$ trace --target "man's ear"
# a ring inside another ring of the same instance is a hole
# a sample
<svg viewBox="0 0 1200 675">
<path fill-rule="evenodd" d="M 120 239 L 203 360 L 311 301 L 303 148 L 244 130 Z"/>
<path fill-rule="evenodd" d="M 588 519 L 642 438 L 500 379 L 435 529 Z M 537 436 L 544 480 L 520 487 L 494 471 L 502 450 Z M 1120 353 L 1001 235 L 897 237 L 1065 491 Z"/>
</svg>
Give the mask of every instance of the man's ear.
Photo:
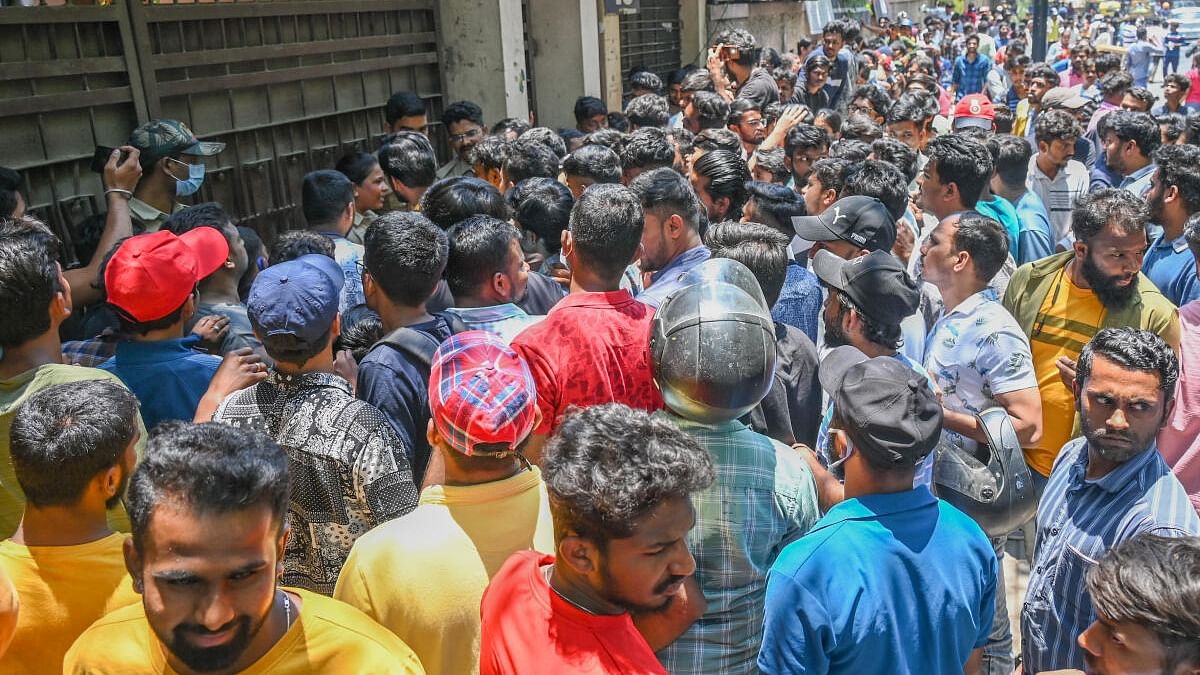
<svg viewBox="0 0 1200 675">
<path fill-rule="evenodd" d="M 276 576 L 277 579 L 281 578 L 284 572 L 284 559 L 287 542 L 289 540 L 291 533 L 290 525 L 288 524 L 285 515 L 284 523 L 277 541 L 277 553 Z"/>
<path fill-rule="evenodd" d="M 682 236 L 686 228 L 681 216 L 677 214 L 672 214 L 668 220 L 666 226 L 666 232 L 668 237 L 674 239 Z"/>
<path fill-rule="evenodd" d="M 588 576 L 599 569 L 599 551 L 595 543 L 576 534 L 568 534 L 559 543 L 557 547 L 558 559 L 568 566 L 572 571 L 581 576 Z"/>
<path fill-rule="evenodd" d="M 126 568 L 132 580 L 133 589 L 140 594 L 144 592 L 143 569 L 143 562 L 135 547 L 132 536 L 125 539 L 123 546 L 123 554 Z"/>
<path fill-rule="evenodd" d="M 569 230 L 564 230 L 560 236 L 561 255 L 564 258 L 573 253 L 574 242 Z"/>
<path fill-rule="evenodd" d="M 1165 202 L 1170 201 L 1174 201 L 1180 198 L 1180 192 L 1178 186 L 1172 185 L 1163 188 L 1163 199 Z"/>
</svg>

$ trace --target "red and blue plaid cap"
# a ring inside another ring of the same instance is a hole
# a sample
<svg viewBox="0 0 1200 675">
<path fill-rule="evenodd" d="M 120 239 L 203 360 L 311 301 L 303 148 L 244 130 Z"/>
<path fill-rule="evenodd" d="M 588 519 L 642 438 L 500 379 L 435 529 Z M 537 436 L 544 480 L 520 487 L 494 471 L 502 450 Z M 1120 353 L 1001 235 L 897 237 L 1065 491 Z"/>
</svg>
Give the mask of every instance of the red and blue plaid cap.
<svg viewBox="0 0 1200 675">
<path fill-rule="evenodd" d="M 454 335 L 440 345 L 433 356 L 429 384 L 429 399 L 432 418 L 438 433 L 455 449 L 467 455 L 483 455 L 502 456 L 514 453 L 539 421 L 535 384 L 526 362 L 497 336 L 484 331 L 468 331 Z M 476 450 L 479 445 L 492 445 L 484 451 Z M 498 443 L 507 449 L 495 448 Z"/>
</svg>

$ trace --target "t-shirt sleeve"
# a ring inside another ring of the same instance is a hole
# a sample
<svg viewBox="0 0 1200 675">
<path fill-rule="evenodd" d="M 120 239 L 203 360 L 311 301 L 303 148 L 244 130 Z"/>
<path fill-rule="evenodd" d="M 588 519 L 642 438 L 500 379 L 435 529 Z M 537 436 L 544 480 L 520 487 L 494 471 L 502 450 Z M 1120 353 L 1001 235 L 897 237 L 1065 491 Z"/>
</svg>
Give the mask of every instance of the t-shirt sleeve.
<svg viewBox="0 0 1200 675">
<path fill-rule="evenodd" d="M 980 648 L 988 644 L 995 615 L 996 592 L 1005 592 L 997 588 L 998 576 L 998 561 L 994 555 L 984 556 L 986 564 L 983 582 L 983 590 L 978 611 L 979 620 L 974 648 Z"/>
<path fill-rule="evenodd" d="M 1018 266 L 1031 262 L 1053 255 L 1053 244 L 1046 233 L 1035 229 L 1027 229 L 1020 232 L 1018 236 L 1018 245 L 1019 257 Z"/>
<path fill-rule="evenodd" d="M 778 100 L 778 93 L 772 90 L 772 83 L 766 78 L 755 77 L 749 80 L 738 92 L 736 98 L 750 101 L 761 109 L 768 104 Z"/>
<path fill-rule="evenodd" d="M 772 571 L 768 578 L 765 608 L 763 640 L 758 658 L 758 668 L 765 674 L 827 673 L 830 667 L 829 656 L 833 635 L 823 600 L 816 598 L 792 578 Z"/>
<path fill-rule="evenodd" d="M 416 507 L 419 495 L 407 457 L 408 451 L 401 451 L 402 443 L 398 437 L 385 422 L 373 413 L 368 417 L 355 420 L 367 429 L 366 438 L 356 457 L 352 471 L 359 498 L 363 499 L 375 521 L 375 525 L 408 513 Z"/>
<path fill-rule="evenodd" d="M 977 355 L 975 366 L 992 394 L 1003 394 L 1030 388 L 1037 388 L 1038 384 L 1033 366 L 1030 346 L 1027 338 L 1014 327 L 1006 327 L 981 337 L 985 342 Z"/>
<path fill-rule="evenodd" d="M 535 383 L 537 395 L 537 404 L 541 419 L 531 433 L 544 435 L 550 433 L 554 426 L 559 397 L 557 383 L 554 370 L 543 353 L 532 345 L 539 337 L 536 330 L 527 329 L 516 337 L 510 346 L 527 362 Z"/>
<path fill-rule="evenodd" d="M 381 619 L 376 613 L 367 581 L 360 567 L 362 545 L 357 541 L 353 546 L 349 555 L 339 574 L 333 594 L 334 599 L 341 601 L 361 611 L 377 622 Z"/>
</svg>

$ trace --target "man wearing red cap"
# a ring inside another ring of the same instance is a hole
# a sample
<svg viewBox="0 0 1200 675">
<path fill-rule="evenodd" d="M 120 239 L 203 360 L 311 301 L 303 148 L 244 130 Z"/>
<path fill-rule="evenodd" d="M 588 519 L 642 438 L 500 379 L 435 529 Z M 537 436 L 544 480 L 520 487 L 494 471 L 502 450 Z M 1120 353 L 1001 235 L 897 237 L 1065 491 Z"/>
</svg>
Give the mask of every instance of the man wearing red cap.
<svg viewBox="0 0 1200 675">
<path fill-rule="evenodd" d="M 192 350 L 192 340 L 185 341 L 184 327 L 196 310 L 198 282 L 218 269 L 229 257 L 228 243 L 219 231 L 205 226 L 179 236 L 165 230 L 134 237 L 123 242 L 108 262 L 104 277 L 108 303 L 118 315 L 122 332 L 129 340 L 119 344 L 113 358 L 101 364 L 100 368 L 116 375 L 137 395 L 148 429 L 165 420 L 191 420 L 220 363 L 220 358 Z"/>
<path fill-rule="evenodd" d="M 554 535 L 546 488 L 539 468 L 530 464 L 520 453 L 539 416 L 534 380 L 526 363 L 498 336 L 482 331 L 469 331 L 452 336 L 434 353 L 429 386 L 431 417 L 427 433 L 431 446 L 444 460 L 445 482 L 425 488 L 416 511 L 376 528 L 356 542 L 338 580 L 334 597 L 358 608 L 395 633 L 416 652 L 428 675 L 455 675 L 479 672 L 480 600 L 489 581 L 513 552 L 532 549 L 544 554 L 554 553 Z"/>
<path fill-rule="evenodd" d="M 958 131 L 969 128 L 978 128 L 995 133 L 995 118 L 993 102 L 985 94 L 972 94 L 962 98 L 955 106 L 952 127 L 954 131 Z"/>
</svg>

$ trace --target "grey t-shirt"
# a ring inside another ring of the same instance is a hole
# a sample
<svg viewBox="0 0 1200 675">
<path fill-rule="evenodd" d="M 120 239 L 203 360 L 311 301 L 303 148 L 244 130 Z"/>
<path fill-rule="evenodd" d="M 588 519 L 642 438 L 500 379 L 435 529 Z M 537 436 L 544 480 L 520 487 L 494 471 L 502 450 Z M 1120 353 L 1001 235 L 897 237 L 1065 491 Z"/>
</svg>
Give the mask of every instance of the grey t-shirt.
<svg viewBox="0 0 1200 675">
<path fill-rule="evenodd" d="M 210 315 L 220 315 L 229 319 L 230 323 L 229 330 L 226 334 L 220 346 L 220 354 L 223 355 L 231 351 L 245 347 L 250 347 L 266 361 L 272 363 L 261 343 L 254 334 L 245 305 L 228 303 L 198 303 L 196 312 L 188 326 L 189 330 L 201 319 Z"/>
</svg>

